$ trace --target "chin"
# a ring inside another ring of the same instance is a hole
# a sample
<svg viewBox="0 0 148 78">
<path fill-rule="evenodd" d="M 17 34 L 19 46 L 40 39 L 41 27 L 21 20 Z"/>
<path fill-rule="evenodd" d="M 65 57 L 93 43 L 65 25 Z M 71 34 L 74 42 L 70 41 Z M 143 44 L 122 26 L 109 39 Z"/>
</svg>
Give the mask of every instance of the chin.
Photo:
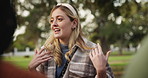
<svg viewBox="0 0 148 78">
<path fill-rule="evenodd" d="M 56 39 L 60 39 L 62 37 L 58 36 L 54 36 Z"/>
</svg>

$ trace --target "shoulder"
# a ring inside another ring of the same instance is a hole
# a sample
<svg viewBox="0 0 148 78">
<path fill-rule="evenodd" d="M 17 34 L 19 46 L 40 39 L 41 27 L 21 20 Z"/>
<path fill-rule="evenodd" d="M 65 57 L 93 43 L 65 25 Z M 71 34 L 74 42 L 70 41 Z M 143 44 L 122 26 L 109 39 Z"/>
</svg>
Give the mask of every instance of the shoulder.
<svg viewBox="0 0 148 78">
<path fill-rule="evenodd" d="M 93 48 L 97 45 L 95 43 L 85 38 L 83 38 L 84 41 L 86 45 L 92 48 Z"/>
<path fill-rule="evenodd" d="M 72 77 L 79 77 L 83 78 L 81 77 L 86 78 L 87 77 L 88 78 L 88 77 L 92 78 L 95 77 L 96 71 L 95 73 L 95 69 L 89 57 L 89 53 L 84 51 L 87 51 L 80 48 L 78 48 L 71 60 L 69 64 L 69 76 Z"/>
<path fill-rule="evenodd" d="M 76 50 L 76 54 L 84 56 L 85 55 L 89 55 L 86 53 L 89 53 L 91 49 L 96 47 L 96 44 L 93 42 L 85 38 L 83 38 L 84 44 L 83 44 L 86 48 L 85 49 L 80 46 L 76 44 L 72 47 L 73 51 L 77 46 L 79 48 Z"/>
</svg>

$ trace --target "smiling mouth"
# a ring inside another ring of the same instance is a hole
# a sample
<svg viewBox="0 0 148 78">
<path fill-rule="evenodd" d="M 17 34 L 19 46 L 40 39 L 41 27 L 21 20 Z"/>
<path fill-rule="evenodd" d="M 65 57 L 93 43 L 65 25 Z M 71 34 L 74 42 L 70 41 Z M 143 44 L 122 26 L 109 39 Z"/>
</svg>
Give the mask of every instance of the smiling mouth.
<svg viewBox="0 0 148 78">
<path fill-rule="evenodd" d="M 56 33 L 59 33 L 60 31 L 60 29 L 54 29 L 55 34 Z"/>
</svg>

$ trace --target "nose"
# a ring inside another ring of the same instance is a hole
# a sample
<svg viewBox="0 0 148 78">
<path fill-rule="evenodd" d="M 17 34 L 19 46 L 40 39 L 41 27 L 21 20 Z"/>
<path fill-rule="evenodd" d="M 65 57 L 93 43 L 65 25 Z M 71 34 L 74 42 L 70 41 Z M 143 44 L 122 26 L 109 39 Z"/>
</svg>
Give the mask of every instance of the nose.
<svg viewBox="0 0 148 78">
<path fill-rule="evenodd" d="M 52 24 L 53 28 L 54 27 L 58 25 L 56 20 L 54 20 Z"/>
</svg>

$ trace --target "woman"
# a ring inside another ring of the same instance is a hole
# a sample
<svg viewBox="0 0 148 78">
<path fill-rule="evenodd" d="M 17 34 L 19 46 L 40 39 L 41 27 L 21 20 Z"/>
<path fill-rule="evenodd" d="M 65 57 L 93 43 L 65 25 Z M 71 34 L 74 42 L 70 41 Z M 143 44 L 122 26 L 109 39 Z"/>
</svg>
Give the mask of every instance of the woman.
<svg viewBox="0 0 148 78">
<path fill-rule="evenodd" d="M 52 32 L 52 33 L 43 46 L 40 51 L 36 51 L 35 55 L 33 59 L 30 63 L 28 67 L 29 67 L 29 70 L 33 71 L 37 71 L 44 74 L 49 78 L 62 78 L 60 77 L 66 78 L 77 77 L 82 78 L 80 77 L 91 78 L 103 78 L 107 77 L 112 78 L 113 76 L 111 69 L 107 63 L 109 52 L 108 52 L 106 56 L 104 56 L 100 46 L 98 43 L 97 45 L 89 41 L 82 37 L 82 33 L 81 29 L 80 22 L 77 10 L 72 6 L 70 4 L 64 3 L 59 3 L 61 4 L 57 4 L 52 10 L 50 16 L 50 21 Z"/>
</svg>

